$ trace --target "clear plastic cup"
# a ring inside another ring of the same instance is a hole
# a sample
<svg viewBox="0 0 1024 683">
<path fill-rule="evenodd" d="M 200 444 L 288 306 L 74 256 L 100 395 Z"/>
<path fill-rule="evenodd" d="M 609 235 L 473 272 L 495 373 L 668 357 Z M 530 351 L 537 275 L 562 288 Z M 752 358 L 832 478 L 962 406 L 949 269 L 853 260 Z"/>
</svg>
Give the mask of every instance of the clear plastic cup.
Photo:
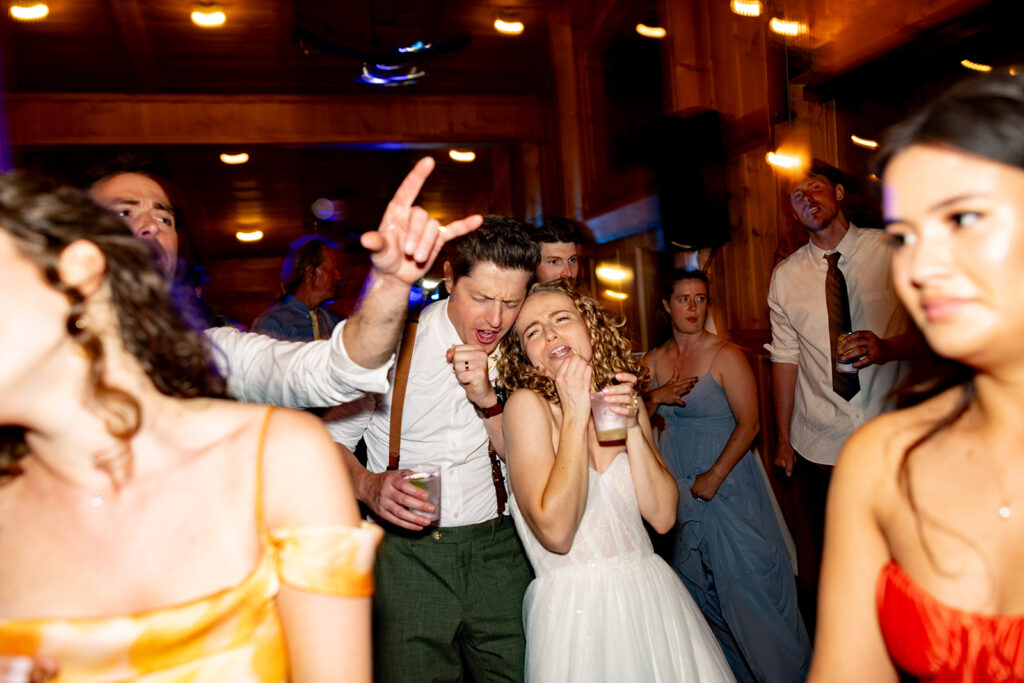
<svg viewBox="0 0 1024 683">
<path fill-rule="evenodd" d="M 412 472 L 404 477 L 408 481 L 418 487 L 427 491 L 428 495 L 427 502 L 435 506 L 434 513 L 429 513 L 420 510 L 414 511 L 428 518 L 435 524 L 440 520 L 441 512 L 441 469 L 439 465 L 417 465 L 406 468 Z"/>
<path fill-rule="evenodd" d="M 627 417 L 610 411 L 611 403 L 607 402 L 602 392 L 592 392 L 590 395 L 591 399 L 592 413 L 599 442 L 621 441 L 626 438 Z"/>
</svg>

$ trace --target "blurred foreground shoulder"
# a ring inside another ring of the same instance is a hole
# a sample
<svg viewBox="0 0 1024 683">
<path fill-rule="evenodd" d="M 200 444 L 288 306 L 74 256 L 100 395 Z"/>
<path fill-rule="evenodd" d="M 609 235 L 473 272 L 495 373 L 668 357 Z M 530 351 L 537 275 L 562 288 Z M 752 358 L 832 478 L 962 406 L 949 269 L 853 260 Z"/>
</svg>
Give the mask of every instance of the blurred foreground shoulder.
<svg viewBox="0 0 1024 683">
<path fill-rule="evenodd" d="M 269 417 L 263 454 L 263 487 L 267 524 L 271 528 L 294 526 L 343 524 L 355 526 L 359 524 L 358 510 L 347 472 L 334 443 L 322 422 L 313 415 L 299 411 L 277 408 Z"/>
</svg>

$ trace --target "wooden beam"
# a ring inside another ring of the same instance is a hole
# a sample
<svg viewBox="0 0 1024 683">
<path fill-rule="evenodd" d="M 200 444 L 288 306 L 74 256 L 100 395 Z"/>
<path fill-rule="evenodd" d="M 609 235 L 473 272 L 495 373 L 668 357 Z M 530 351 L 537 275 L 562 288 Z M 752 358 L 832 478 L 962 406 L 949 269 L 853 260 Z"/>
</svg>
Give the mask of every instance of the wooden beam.
<svg viewBox="0 0 1024 683">
<path fill-rule="evenodd" d="M 345 97 L 273 95 L 262 96 L 83 94 L 46 94 L 24 93 L 7 95 L 8 125 L 13 146 L 153 144 L 331 144 L 387 142 L 437 142 L 540 141 L 543 137 L 543 122 L 548 104 L 536 97 L 486 97 L 409 96 Z"/>
<path fill-rule="evenodd" d="M 812 52 L 812 69 L 792 79 L 792 83 L 812 88 L 847 72 L 908 42 L 924 30 L 951 20 L 983 5 L 990 0 L 931 0 L 927 2 L 882 0 L 859 12 L 858 19 L 845 24 L 833 37 L 831 41 Z"/>
</svg>

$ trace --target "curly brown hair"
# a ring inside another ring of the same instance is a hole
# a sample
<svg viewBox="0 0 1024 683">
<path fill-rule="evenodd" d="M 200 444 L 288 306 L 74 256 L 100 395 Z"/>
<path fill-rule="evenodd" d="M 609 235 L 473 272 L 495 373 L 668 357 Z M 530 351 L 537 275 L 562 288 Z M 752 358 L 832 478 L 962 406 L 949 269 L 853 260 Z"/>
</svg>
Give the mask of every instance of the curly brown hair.
<svg viewBox="0 0 1024 683">
<path fill-rule="evenodd" d="M 135 237 L 118 218 L 95 205 L 82 192 L 24 172 L 16 172 L 0 176 L 0 228 L 12 237 L 18 251 L 37 265 L 46 281 L 71 302 L 65 328 L 91 362 L 88 377 L 89 401 L 104 414 L 108 431 L 117 438 L 128 439 L 138 430 L 142 416 L 138 402 L 130 393 L 105 383 L 105 358 L 100 337 L 81 322 L 86 302 L 81 292 L 61 281 L 58 266 L 60 253 L 76 240 L 85 240 L 97 246 L 106 259 L 105 282 L 109 287 L 123 347 L 134 356 L 158 390 L 168 396 L 184 398 L 225 395 L 225 383 L 215 370 L 212 351 L 202 334 L 185 323 L 168 282 L 157 268 L 153 246 Z M 21 473 L 18 462 L 27 452 L 23 427 L 0 426 L 0 482 Z"/>
<path fill-rule="evenodd" d="M 615 373 L 628 372 L 638 376 L 637 390 L 642 390 L 649 380 L 648 373 L 631 354 L 631 343 L 620 333 L 626 321 L 614 317 L 601 307 L 596 300 L 578 291 L 569 280 L 564 278 L 554 282 L 533 284 L 526 298 L 539 293 L 558 293 L 568 296 L 581 315 L 589 333 L 592 347 L 591 364 L 594 370 L 594 389 L 599 390 L 615 383 Z M 498 381 L 505 390 L 510 391 L 522 387 L 535 391 L 551 403 L 559 402 L 553 379 L 540 373 L 527 359 L 518 334 L 513 330 L 500 343 L 501 354 L 497 365 Z"/>
</svg>

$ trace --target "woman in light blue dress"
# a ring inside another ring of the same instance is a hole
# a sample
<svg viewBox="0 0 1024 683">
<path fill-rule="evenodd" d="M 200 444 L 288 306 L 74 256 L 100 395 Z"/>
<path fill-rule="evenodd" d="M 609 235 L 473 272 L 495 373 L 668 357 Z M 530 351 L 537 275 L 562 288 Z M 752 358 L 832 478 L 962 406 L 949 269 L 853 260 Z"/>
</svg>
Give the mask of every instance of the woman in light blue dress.
<svg viewBox="0 0 1024 683">
<path fill-rule="evenodd" d="M 645 355 L 642 363 L 652 372 L 652 388 L 645 398 L 650 415 L 656 412 L 664 422 L 659 442 L 660 450 L 679 487 L 680 496 L 676 526 L 670 536 L 670 560 L 713 629 L 738 680 L 783 683 L 805 680 L 810 662 L 810 643 L 798 609 L 793 571 L 762 469 L 750 447 L 758 431 L 757 382 L 741 349 L 704 329 L 708 306 L 708 282 L 701 271 L 676 271 L 662 301 L 671 321 L 672 337 Z"/>
</svg>

